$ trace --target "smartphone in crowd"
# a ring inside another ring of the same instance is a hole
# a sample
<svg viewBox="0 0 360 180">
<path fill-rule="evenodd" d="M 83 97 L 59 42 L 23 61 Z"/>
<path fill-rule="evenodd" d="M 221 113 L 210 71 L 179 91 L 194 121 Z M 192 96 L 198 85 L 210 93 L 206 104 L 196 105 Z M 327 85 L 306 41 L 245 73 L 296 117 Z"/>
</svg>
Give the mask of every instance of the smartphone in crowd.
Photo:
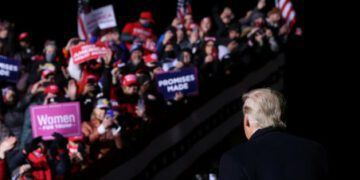
<svg viewBox="0 0 360 180">
<path fill-rule="evenodd" d="M 88 84 L 95 85 L 95 79 L 91 78 L 90 77 L 87 81 Z"/>
<path fill-rule="evenodd" d="M 110 109 L 106 111 L 106 113 L 105 117 L 107 117 L 111 119 L 111 121 L 112 119 L 114 123 L 112 125 L 113 128 L 118 129 L 120 126 L 116 120 L 116 112 L 114 110 Z"/>
<path fill-rule="evenodd" d="M 114 119 L 115 118 L 115 114 L 113 110 L 111 109 L 110 109 L 106 111 L 106 113 L 105 117 L 110 117 L 108 118 Z"/>
<path fill-rule="evenodd" d="M 144 109 L 145 108 L 145 104 L 143 99 L 141 98 L 140 98 L 137 103 L 137 107 L 141 109 Z"/>
</svg>

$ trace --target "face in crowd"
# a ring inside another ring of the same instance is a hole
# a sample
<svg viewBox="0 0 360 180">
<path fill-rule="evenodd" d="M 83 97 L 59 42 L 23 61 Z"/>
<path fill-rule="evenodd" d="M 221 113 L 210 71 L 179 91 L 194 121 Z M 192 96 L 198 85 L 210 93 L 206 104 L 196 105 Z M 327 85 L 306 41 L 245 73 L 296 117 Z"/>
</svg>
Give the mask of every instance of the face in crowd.
<svg viewBox="0 0 360 180">
<path fill-rule="evenodd" d="M 48 42 L 47 42 L 44 49 L 45 57 L 48 62 L 51 62 L 55 60 L 56 56 L 56 51 L 57 49 L 55 43 L 56 42 L 50 41 Z"/>
<path fill-rule="evenodd" d="M 3 101 L 5 104 L 10 106 L 15 104 L 16 100 L 16 95 L 15 91 L 11 89 L 6 89 L 8 90 L 3 90 Z"/>
<path fill-rule="evenodd" d="M 106 117 L 105 116 L 106 108 L 95 108 L 94 110 L 95 116 L 97 119 L 102 120 Z"/>
<path fill-rule="evenodd" d="M 133 84 L 128 86 L 123 86 L 124 93 L 128 95 L 134 95 L 138 93 L 138 86 L 137 84 Z"/>
<path fill-rule="evenodd" d="M 134 95 L 138 93 L 139 85 L 138 81 L 138 77 L 136 75 L 132 74 L 127 74 L 123 79 L 121 83 L 124 94 L 129 95 Z"/>
<path fill-rule="evenodd" d="M 211 20 L 209 17 L 204 17 L 206 18 L 203 18 L 200 25 L 201 31 L 203 31 L 205 33 L 209 32 L 209 29 L 210 31 L 212 25 Z"/>
<path fill-rule="evenodd" d="M 182 62 L 187 65 L 188 64 L 192 63 L 191 62 L 191 53 L 187 51 L 183 51 L 185 52 L 182 52 Z"/>
<path fill-rule="evenodd" d="M 206 55 L 210 55 L 214 52 L 215 46 L 215 42 L 213 41 L 208 41 L 207 43 L 206 41 L 205 50 Z"/>
<path fill-rule="evenodd" d="M 136 50 L 131 53 L 131 57 L 130 58 L 133 65 L 137 65 L 141 63 L 143 54 L 141 50 Z"/>
<path fill-rule="evenodd" d="M 268 15 L 268 18 L 270 22 L 277 23 L 281 20 L 280 11 L 276 9 L 272 10 Z"/>
</svg>

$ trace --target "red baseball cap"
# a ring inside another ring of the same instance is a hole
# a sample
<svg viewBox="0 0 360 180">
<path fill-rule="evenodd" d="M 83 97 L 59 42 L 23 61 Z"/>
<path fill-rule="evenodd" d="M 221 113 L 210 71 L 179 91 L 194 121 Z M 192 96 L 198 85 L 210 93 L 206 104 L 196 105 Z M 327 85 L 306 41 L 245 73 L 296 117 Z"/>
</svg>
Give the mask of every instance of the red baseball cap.
<svg viewBox="0 0 360 180">
<path fill-rule="evenodd" d="M 46 78 L 47 76 L 51 74 L 54 75 L 55 74 L 54 71 L 50 70 L 43 70 L 41 76 L 42 78 Z"/>
<path fill-rule="evenodd" d="M 153 63 L 158 61 L 158 57 L 156 53 L 152 53 L 152 54 L 147 55 L 143 57 L 145 63 Z"/>
<path fill-rule="evenodd" d="M 97 77 L 95 75 L 89 74 L 85 77 L 85 82 L 88 82 L 90 80 L 88 79 L 93 79 L 95 83 L 97 81 Z"/>
<path fill-rule="evenodd" d="M 154 20 L 151 12 L 149 11 L 144 11 L 140 13 L 140 18 L 142 19 L 146 19 L 153 23 L 154 23 Z"/>
<path fill-rule="evenodd" d="M 186 28 L 186 30 L 189 30 L 194 31 L 199 29 L 199 26 L 195 23 L 190 23 Z"/>
<path fill-rule="evenodd" d="M 19 41 L 21 41 L 29 37 L 29 33 L 28 32 L 24 32 L 20 34 L 18 38 Z"/>
<path fill-rule="evenodd" d="M 136 75 L 132 74 L 129 74 L 125 76 L 124 77 L 122 80 L 122 85 L 124 86 L 136 85 L 140 84 L 138 83 Z"/>
<path fill-rule="evenodd" d="M 44 90 L 45 95 L 46 94 L 50 93 L 54 94 L 58 94 L 60 92 L 58 86 L 55 84 L 50 84 L 52 85 L 48 85 Z"/>
<path fill-rule="evenodd" d="M 72 136 L 67 139 L 70 141 L 82 141 L 83 140 L 83 136 Z"/>
<path fill-rule="evenodd" d="M 204 39 L 205 42 L 207 42 L 211 41 L 216 42 L 216 38 L 211 36 L 205 36 Z"/>
</svg>

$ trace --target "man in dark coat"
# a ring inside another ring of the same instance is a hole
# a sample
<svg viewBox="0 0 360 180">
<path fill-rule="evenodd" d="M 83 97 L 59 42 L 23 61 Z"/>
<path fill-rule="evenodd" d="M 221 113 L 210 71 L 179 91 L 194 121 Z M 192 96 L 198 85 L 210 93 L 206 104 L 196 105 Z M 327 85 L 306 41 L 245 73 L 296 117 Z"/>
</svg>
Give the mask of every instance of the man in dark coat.
<svg viewBox="0 0 360 180">
<path fill-rule="evenodd" d="M 314 180 L 327 178 L 327 168 L 326 155 L 325 151 L 321 145 L 317 143 L 287 134 L 283 130 L 286 126 L 281 120 L 282 99 L 280 94 L 270 89 L 257 89 L 243 95 L 244 103 L 243 109 L 244 113 L 244 129 L 246 137 L 249 141 L 231 149 L 222 156 L 220 164 L 220 173 L 219 171 L 220 180 L 245 180 L 249 179 L 264 180 Z"/>
</svg>

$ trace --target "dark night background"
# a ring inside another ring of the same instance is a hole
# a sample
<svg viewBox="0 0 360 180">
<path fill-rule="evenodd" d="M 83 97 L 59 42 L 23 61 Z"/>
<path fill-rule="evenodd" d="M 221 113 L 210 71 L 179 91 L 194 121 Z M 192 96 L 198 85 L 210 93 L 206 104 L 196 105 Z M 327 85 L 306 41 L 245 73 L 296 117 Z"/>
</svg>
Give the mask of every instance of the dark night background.
<svg viewBox="0 0 360 180">
<path fill-rule="evenodd" d="M 76 17 L 77 15 L 77 0 L 54 0 L 50 1 L 42 0 L 31 1 L 17 0 L 12 0 L 2 4 L 0 7 L 0 18 L 9 20 L 15 24 L 15 32 L 30 31 L 37 46 L 41 46 L 45 39 L 49 38 L 57 40 L 58 44 L 62 46 L 65 45 L 68 39 L 77 35 Z M 119 29 L 123 27 L 126 22 L 132 21 L 136 20 L 140 12 L 144 10 L 150 10 L 153 14 L 156 21 L 157 21 L 155 30 L 159 35 L 169 25 L 176 14 L 176 6 L 177 0 L 115 0 L 92 0 L 91 2 L 93 7 L 98 7 L 112 3 L 114 7 Z M 227 0 L 223 1 L 215 0 L 192 0 L 194 19 L 198 23 L 202 17 L 211 15 L 211 9 L 216 3 L 221 6 L 228 5 L 232 7 L 237 17 L 237 19 L 244 16 L 246 12 L 256 6 L 256 1 L 252 0 Z M 297 13 L 298 24 L 303 26 L 303 14 L 301 13 L 304 9 L 302 1 L 297 0 L 293 1 Z M 272 1 L 268 1 L 268 4 L 275 3 Z"/>
<path fill-rule="evenodd" d="M 298 25 L 304 30 L 304 39 L 289 44 L 288 57 L 285 72 L 285 93 L 288 102 L 287 117 L 289 130 L 294 134 L 317 141 L 324 145 L 329 154 L 330 168 L 331 175 L 338 175 L 336 170 L 339 157 L 335 156 L 334 145 L 338 137 L 330 137 L 332 128 L 330 128 L 332 122 L 327 120 L 324 114 L 329 110 L 319 110 L 318 107 L 325 103 L 331 102 L 331 97 L 322 95 L 324 89 L 318 87 L 326 82 L 323 81 L 324 74 L 320 78 L 316 78 L 306 69 L 311 67 L 314 58 L 310 58 L 305 55 L 305 42 L 306 34 L 308 29 L 304 26 L 304 2 L 300 0 L 292 0 L 297 13 Z M 45 40 L 49 38 L 57 41 L 59 46 L 63 47 L 66 43 L 68 39 L 77 35 L 76 17 L 77 15 L 77 0 L 25 0 L 12 0 L 0 5 L 0 18 L 9 20 L 15 24 L 15 32 L 19 33 L 25 31 L 30 32 L 33 37 L 36 48 L 41 48 Z M 141 10 L 152 10 L 156 23 L 156 31 L 158 35 L 170 24 L 176 12 L 176 0 L 93 0 L 94 6 L 102 6 L 108 4 L 113 4 L 115 11 L 119 29 L 123 27 L 125 22 L 136 20 Z M 210 14 L 212 6 L 220 0 L 209 0 L 205 1 L 193 0 L 192 4 L 195 22 L 199 22 L 200 18 Z M 222 0 L 220 4 L 226 4 L 230 5 L 237 15 L 237 19 L 245 15 L 246 11 L 252 9 L 257 2 L 253 0 L 240 0 L 226 1 Z M 319 94 L 319 98 L 314 99 L 314 96 L 318 97 Z"/>
</svg>

